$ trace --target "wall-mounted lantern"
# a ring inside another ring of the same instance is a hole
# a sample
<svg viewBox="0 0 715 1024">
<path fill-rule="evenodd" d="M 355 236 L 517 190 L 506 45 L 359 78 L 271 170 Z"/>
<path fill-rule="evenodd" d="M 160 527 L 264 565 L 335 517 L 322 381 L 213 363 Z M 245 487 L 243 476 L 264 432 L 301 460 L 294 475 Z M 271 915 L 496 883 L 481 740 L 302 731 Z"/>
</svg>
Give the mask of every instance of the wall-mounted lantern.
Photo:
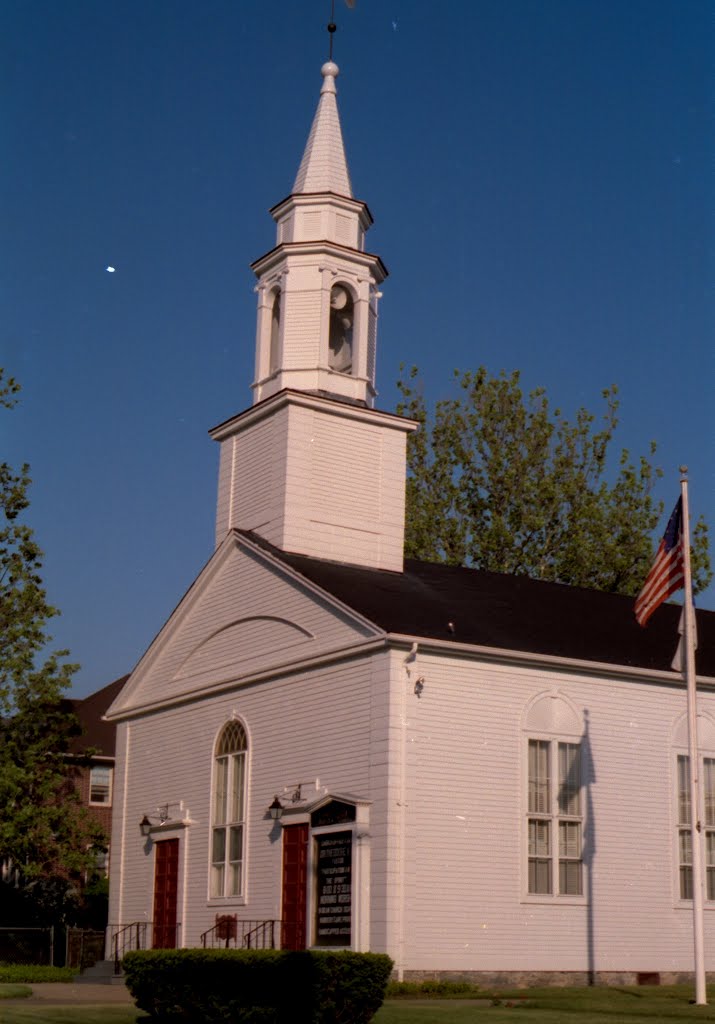
<svg viewBox="0 0 715 1024">
<path fill-rule="evenodd" d="M 275 820 L 279 820 L 282 816 L 284 808 L 277 794 L 268 809 L 271 819 Z"/>
</svg>

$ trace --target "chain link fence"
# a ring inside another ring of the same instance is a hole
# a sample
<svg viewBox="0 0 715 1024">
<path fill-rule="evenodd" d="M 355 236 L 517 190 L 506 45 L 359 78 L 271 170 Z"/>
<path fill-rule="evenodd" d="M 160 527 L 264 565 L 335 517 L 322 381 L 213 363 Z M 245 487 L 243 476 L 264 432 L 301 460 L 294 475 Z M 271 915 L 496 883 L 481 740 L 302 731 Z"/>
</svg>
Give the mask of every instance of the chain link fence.
<svg viewBox="0 0 715 1024">
<path fill-rule="evenodd" d="M 50 927 L 0 927 L 0 964 L 7 965 L 53 965 L 55 957 L 54 928 Z"/>
<path fill-rule="evenodd" d="M 105 932 L 76 928 L 68 928 L 66 934 L 66 948 L 65 965 L 80 971 L 92 966 L 98 961 L 103 960 L 105 955 Z"/>
</svg>

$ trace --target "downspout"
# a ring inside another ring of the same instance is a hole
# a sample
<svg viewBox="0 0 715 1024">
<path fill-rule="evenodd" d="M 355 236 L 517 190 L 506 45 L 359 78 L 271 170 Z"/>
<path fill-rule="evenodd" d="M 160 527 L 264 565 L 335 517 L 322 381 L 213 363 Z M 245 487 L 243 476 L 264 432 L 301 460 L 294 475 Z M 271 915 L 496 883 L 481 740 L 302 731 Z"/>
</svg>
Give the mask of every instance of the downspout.
<svg viewBox="0 0 715 1024">
<path fill-rule="evenodd" d="M 116 927 L 124 923 L 124 899 L 125 887 L 124 883 L 125 867 L 125 857 L 127 830 L 128 784 L 130 757 L 131 722 L 126 722 L 124 749 L 124 761 L 121 826 L 119 865 L 117 874 L 119 890 L 119 899 L 117 905 L 117 913 L 118 919 L 115 923 Z M 112 873 L 112 866 L 110 862 L 110 873 Z"/>
<path fill-rule="evenodd" d="M 397 974 L 398 981 L 404 981 L 405 947 L 405 905 L 406 901 L 405 884 L 405 869 L 407 806 L 407 691 L 416 662 L 418 647 L 417 643 L 413 643 L 410 652 L 404 657 L 405 679 L 400 678 L 400 694 L 399 711 L 401 723 L 400 736 L 399 778 L 398 795 L 399 818 L 398 835 L 399 892 L 398 911 L 398 951 Z"/>
</svg>

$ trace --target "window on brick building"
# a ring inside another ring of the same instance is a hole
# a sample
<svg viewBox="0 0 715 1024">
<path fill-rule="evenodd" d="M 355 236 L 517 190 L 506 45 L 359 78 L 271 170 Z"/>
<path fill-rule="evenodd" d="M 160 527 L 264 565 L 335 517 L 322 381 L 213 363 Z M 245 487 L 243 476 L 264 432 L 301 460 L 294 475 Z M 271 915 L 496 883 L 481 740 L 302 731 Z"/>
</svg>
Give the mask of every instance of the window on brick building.
<svg viewBox="0 0 715 1024">
<path fill-rule="evenodd" d="M 90 768 L 90 784 L 89 803 L 95 805 L 111 805 L 112 797 L 112 767 L 103 765 L 95 765 Z"/>
</svg>

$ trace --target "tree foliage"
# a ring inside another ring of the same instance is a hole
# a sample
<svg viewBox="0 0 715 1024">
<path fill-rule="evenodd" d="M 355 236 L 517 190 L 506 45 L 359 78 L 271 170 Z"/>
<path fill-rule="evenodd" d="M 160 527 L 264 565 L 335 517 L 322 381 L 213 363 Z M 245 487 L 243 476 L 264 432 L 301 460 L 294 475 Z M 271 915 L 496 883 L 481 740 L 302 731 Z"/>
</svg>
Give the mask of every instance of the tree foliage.
<svg viewBox="0 0 715 1024">
<path fill-rule="evenodd" d="M 4 462 L 0 466 L 0 859 L 5 877 L 24 888 L 67 890 L 66 883 L 92 867 L 97 852 L 92 848 L 103 843 L 102 833 L 81 806 L 72 780 L 73 764 L 67 757 L 69 745 L 80 729 L 65 694 L 76 666 L 66 662 L 67 651 L 45 652 L 51 640 L 46 625 L 58 612 L 49 604 L 41 578 L 42 552 L 34 540 L 33 531 L 21 519 L 28 505 L 29 467 L 25 464 L 17 471 Z M 15 404 L 18 385 L 0 369 L 0 406 L 9 409 Z"/>
<path fill-rule="evenodd" d="M 581 407 L 571 422 L 557 409 L 552 409 L 543 387 L 523 395 L 518 371 L 491 376 L 483 366 L 475 371 L 455 371 L 458 396 L 440 400 L 429 415 L 415 366 L 398 383 L 402 397 L 397 411 L 418 421 L 421 427 L 408 440 L 408 459 L 406 554 L 410 557 L 515 574 L 625 594 L 637 594 L 650 567 L 654 552 L 652 536 L 662 517 L 663 503 L 654 499 L 653 486 L 663 473 L 651 463 L 657 447 L 652 442 L 649 454 L 634 460 L 626 449 L 609 461 L 609 451 L 618 423 L 619 401 L 615 385 L 604 390 L 600 418 Z M 711 580 L 706 524 L 700 519 L 692 534 L 693 579 L 698 590 Z"/>
</svg>

